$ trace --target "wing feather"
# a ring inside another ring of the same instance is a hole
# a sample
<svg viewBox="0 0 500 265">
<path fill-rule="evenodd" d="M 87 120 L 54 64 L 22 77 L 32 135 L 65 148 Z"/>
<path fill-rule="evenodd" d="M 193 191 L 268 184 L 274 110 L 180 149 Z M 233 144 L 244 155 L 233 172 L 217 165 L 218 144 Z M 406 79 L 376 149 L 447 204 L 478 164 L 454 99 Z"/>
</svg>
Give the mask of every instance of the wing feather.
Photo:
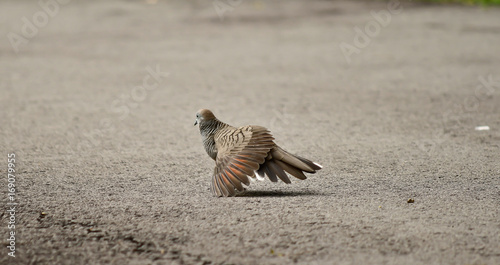
<svg viewBox="0 0 500 265">
<path fill-rule="evenodd" d="M 226 170 L 222 172 L 223 176 L 230 180 L 231 184 L 239 191 L 243 191 L 244 188 L 243 187 L 241 183 L 241 181 L 239 181 L 239 179 L 230 173 L 229 170 Z"/>
<path fill-rule="evenodd" d="M 214 192 L 216 196 L 234 196 L 237 190 L 242 192 L 243 188 L 242 183 L 246 185 L 250 184 L 248 176 L 252 177 L 268 155 L 269 151 L 275 146 L 274 139 L 270 133 L 266 128 L 259 126 L 245 126 L 238 128 L 230 127 L 220 130 L 214 137 L 217 150 L 216 164 L 213 179 Z"/>
<path fill-rule="evenodd" d="M 225 197 L 227 197 L 229 195 L 228 188 L 226 187 L 221 179 L 220 175 L 216 175 L 218 176 L 215 176 L 216 182 L 220 190 Z"/>
<path fill-rule="evenodd" d="M 212 178 L 212 182 L 211 186 L 212 190 L 215 194 L 216 196 L 221 197 L 223 195 L 218 183 L 217 182 L 217 178 L 215 176 Z"/>
</svg>

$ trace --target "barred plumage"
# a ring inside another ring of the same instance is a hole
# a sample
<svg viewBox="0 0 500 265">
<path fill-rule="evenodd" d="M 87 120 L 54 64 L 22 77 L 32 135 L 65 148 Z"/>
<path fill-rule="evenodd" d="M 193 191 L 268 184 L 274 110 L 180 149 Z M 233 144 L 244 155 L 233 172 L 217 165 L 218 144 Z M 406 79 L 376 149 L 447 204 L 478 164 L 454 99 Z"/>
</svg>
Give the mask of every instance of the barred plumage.
<svg viewBox="0 0 500 265">
<path fill-rule="evenodd" d="M 202 137 L 204 147 L 208 155 L 215 160 L 216 165 L 214 171 L 211 184 L 211 188 L 216 196 L 232 196 L 236 195 L 236 191 L 244 191 L 242 183 L 248 186 L 250 183 L 248 177 L 255 178 L 256 175 L 263 179 L 266 174 L 271 181 L 276 182 L 280 179 L 286 183 L 292 183 L 285 172 L 286 172 L 299 179 L 307 179 L 303 172 L 314 173 L 323 167 L 318 164 L 309 160 L 289 153 L 274 143 L 274 138 L 267 129 L 261 126 L 250 125 L 237 128 L 229 125 L 218 120 L 210 110 L 202 109 L 196 115 L 196 120 L 195 125 L 199 124 L 200 133 Z"/>
</svg>

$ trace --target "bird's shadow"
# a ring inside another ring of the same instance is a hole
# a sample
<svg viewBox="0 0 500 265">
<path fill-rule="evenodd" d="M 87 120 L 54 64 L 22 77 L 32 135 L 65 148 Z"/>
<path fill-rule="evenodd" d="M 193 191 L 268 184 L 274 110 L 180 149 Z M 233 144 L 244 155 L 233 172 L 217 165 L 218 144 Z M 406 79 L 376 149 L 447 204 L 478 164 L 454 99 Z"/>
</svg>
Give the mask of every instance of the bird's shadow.
<svg viewBox="0 0 500 265">
<path fill-rule="evenodd" d="M 287 197 L 308 196 L 321 196 L 326 195 L 326 194 L 319 192 L 306 190 L 302 191 L 262 191 L 256 190 L 248 191 L 248 190 L 240 193 L 235 196 L 238 197 Z"/>
</svg>

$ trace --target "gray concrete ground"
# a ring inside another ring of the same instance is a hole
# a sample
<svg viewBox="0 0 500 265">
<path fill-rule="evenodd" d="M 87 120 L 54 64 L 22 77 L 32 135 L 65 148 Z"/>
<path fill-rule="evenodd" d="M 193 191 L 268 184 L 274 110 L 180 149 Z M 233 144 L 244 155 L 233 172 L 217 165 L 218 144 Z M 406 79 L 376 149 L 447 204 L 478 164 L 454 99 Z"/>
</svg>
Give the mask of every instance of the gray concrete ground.
<svg viewBox="0 0 500 265">
<path fill-rule="evenodd" d="M 382 2 L 342 1 L 215 1 L 180 1 L 49 1 L 46 7 L 35 1 L 3 1 L 0 10 L 0 114 L 2 191 L 1 264 L 495 264 L 500 264 L 500 8 L 420 5 L 402 1 L 399 7 Z M 325 169 L 303 181 L 293 179 L 291 184 L 265 182 L 253 183 L 244 195 L 234 198 L 214 198 L 208 188 L 214 164 L 204 152 L 194 120 L 198 108 L 210 108 L 222 120 L 234 125 L 258 124 L 270 128 L 281 147 L 322 164 Z M 9 211 L 7 154 L 15 152 L 15 211 Z M 15 242 L 15 259 L 8 255 L 11 242 Z M 475 126 L 489 126 L 490 130 L 476 131 Z M 7 227 L 14 215 L 15 229 Z M 15 241 L 9 240 L 10 232 L 15 232 Z"/>
</svg>

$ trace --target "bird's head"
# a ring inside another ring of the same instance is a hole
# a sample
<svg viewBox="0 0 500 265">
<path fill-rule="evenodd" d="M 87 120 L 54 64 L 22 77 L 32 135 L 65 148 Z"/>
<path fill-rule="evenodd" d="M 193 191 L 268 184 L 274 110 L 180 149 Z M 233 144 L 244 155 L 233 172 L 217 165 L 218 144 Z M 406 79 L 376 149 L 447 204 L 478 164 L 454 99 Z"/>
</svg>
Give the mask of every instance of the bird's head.
<svg viewBox="0 0 500 265">
<path fill-rule="evenodd" d="M 206 109 L 200 109 L 196 114 L 196 119 L 194 125 L 201 124 L 201 123 L 206 121 L 215 120 L 216 118 L 212 112 L 210 110 Z"/>
</svg>

